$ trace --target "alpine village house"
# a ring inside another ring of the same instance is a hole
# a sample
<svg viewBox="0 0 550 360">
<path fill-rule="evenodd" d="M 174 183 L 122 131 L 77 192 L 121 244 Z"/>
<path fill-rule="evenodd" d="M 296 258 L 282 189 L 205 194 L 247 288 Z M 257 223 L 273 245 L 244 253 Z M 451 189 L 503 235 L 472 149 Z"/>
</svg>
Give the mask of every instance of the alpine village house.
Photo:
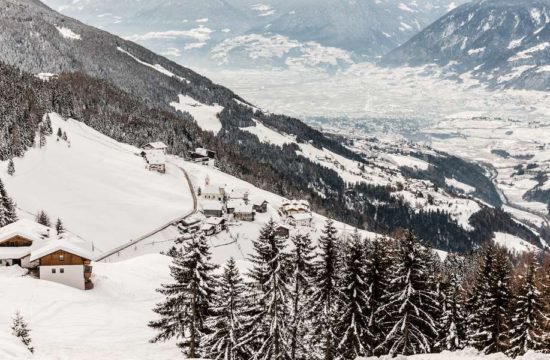
<svg viewBox="0 0 550 360">
<path fill-rule="evenodd" d="M 65 232 L 58 235 L 54 229 L 23 218 L 0 229 L 0 265 L 7 266 L 18 265 L 29 270 L 41 279 L 56 282 L 83 290 L 93 289 L 93 284 L 91 280 L 92 270 L 91 262 L 92 258 L 92 244 L 75 237 Z"/>
</svg>

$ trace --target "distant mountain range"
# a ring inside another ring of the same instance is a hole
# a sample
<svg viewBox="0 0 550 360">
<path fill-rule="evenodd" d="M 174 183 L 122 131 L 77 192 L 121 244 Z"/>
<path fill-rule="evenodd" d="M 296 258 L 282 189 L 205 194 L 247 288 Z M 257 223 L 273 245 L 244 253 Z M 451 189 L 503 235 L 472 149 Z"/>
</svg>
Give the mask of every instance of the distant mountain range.
<svg viewBox="0 0 550 360">
<path fill-rule="evenodd" d="M 329 67 L 344 66 L 358 60 L 373 59 L 386 53 L 404 42 L 464 0 L 379 0 L 359 1 L 337 0 L 212 0 L 206 1 L 184 0 L 159 0 L 151 1 L 123 0 L 114 2 L 107 0 L 45 0 L 46 4 L 62 13 L 144 45 L 158 53 L 163 54 L 186 64 L 221 65 L 225 67 L 285 66 Z"/>
<path fill-rule="evenodd" d="M 409 65 L 416 66 L 434 63 L 446 68 L 451 73 L 455 73 L 462 77 L 470 75 L 479 79 L 494 87 L 509 87 L 550 91 L 550 0 L 483 0 L 462 5 L 441 18 L 403 45 L 392 51 L 384 57 L 381 63 L 395 65 Z"/>
</svg>

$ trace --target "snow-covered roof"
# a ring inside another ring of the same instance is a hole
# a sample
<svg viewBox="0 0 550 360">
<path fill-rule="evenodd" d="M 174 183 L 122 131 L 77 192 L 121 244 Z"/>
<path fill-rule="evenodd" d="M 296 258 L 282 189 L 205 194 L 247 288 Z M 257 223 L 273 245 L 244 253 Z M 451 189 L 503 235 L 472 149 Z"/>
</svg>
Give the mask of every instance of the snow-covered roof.
<svg viewBox="0 0 550 360">
<path fill-rule="evenodd" d="M 154 149 L 160 150 L 164 150 L 167 149 L 167 145 L 162 142 L 153 142 L 145 145 L 144 148 L 146 147 L 150 147 Z"/>
<path fill-rule="evenodd" d="M 64 234 L 58 238 L 50 239 L 37 248 L 32 250 L 30 261 L 34 261 L 45 256 L 61 250 L 81 257 L 90 261 L 93 258 L 91 246 L 92 244 L 76 238 Z"/>
<path fill-rule="evenodd" d="M 230 194 L 230 198 L 237 199 L 242 199 L 247 197 L 249 193 L 250 192 L 246 189 L 238 188 L 237 189 L 233 189 Z"/>
<path fill-rule="evenodd" d="M 204 148 L 197 148 L 195 149 L 195 153 L 196 153 L 203 156 L 207 157 L 208 155 L 209 150 Z"/>
<path fill-rule="evenodd" d="M 147 160 L 147 162 L 151 165 L 160 165 L 165 164 L 166 160 L 165 159 L 165 155 L 162 151 L 158 150 L 145 150 L 145 156 Z"/>
<path fill-rule="evenodd" d="M 222 224 L 225 220 L 224 218 L 218 217 L 212 217 L 208 219 L 207 219 L 206 223 L 213 225 L 218 225 Z"/>
<path fill-rule="evenodd" d="M 223 206 L 220 202 L 212 201 L 205 201 L 207 202 L 203 202 L 201 206 L 203 210 L 219 211 L 223 210 Z"/>
<path fill-rule="evenodd" d="M 227 208 L 230 208 L 234 209 L 238 207 L 242 202 L 241 200 L 232 199 L 232 200 L 227 201 Z"/>
<path fill-rule="evenodd" d="M 48 236 L 48 233 L 54 232 L 54 230 L 48 227 L 27 219 L 22 219 L 15 222 L 4 227 L 0 228 L 0 243 L 1 243 L 14 237 L 19 236 L 29 240 L 33 242 L 40 240 Z"/>
<path fill-rule="evenodd" d="M 312 214 L 310 213 L 297 213 L 299 214 L 294 214 L 289 216 L 289 218 L 292 218 L 297 221 L 306 220 L 311 220 L 312 218 Z"/>
<path fill-rule="evenodd" d="M 0 247 L 0 260 L 11 259 L 19 259 L 23 258 L 27 256 L 31 253 L 31 246 L 23 246 L 21 247 Z"/>
<path fill-rule="evenodd" d="M 290 230 L 290 227 L 284 224 L 279 224 L 275 226 L 275 229 L 283 228 L 289 230 Z"/>
<path fill-rule="evenodd" d="M 235 209 L 235 213 L 253 213 L 254 211 L 252 205 L 247 205 L 243 203 L 240 203 Z"/>
<path fill-rule="evenodd" d="M 221 194 L 221 188 L 220 186 L 208 185 L 204 188 L 204 189 L 203 193 L 214 194 Z"/>
<path fill-rule="evenodd" d="M 63 250 L 88 259 L 92 259 L 92 245 L 91 243 L 66 233 L 58 235 L 54 229 L 26 219 L 21 219 L 0 229 L 0 243 L 17 236 L 22 237 L 32 242 L 32 246 L 14 247 L 0 247 L 0 259 L 19 259 L 31 254 L 31 261 L 58 250 Z"/>
</svg>

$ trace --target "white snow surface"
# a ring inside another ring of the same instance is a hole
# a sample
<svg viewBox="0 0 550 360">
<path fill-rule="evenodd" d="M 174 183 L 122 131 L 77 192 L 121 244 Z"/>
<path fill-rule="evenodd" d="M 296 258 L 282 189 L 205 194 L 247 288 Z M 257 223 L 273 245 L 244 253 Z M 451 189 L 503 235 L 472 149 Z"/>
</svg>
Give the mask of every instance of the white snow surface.
<svg viewBox="0 0 550 360">
<path fill-rule="evenodd" d="M 442 353 L 434 354 L 422 354 L 411 356 L 398 356 L 393 358 L 389 356 L 362 358 L 357 358 L 357 360 L 389 360 L 393 359 L 402 360 L 509 360 L 510 358 L 501 353 L 486 355 L 480 353 L 474 349 L 468 348 L 463 350 L 453 352 L 447 351 L 443 351 Z M 518 356 L 516 360 L 548 360 L 548 355 L 534 352 L 529 352 L 522 356 Z"/>
<path fill-rule="evenodd" d="M 70 29 L 65 27 L 61 27 L 56 25 L 56 29 L 58 30 L 62 37 L 63 37 L 70 40 L 81 40 L 81 35 L 78 34 L 74 32 Z"/>
<path fill-rule="evenodd" d="M 494 242 L 504 247 L 510 251 L 514 253 L 519 254 L 526 252 L 537 251 L 538 249 L 537 247 L 518 237 L 507 233 L 495 232 L 494 235 Z"/>
<path fill-rule="evenodd" d="M 177 110 L 191 114 L 199 126 L 204 130 L 218 133 L 222 128 L 221 122 L 217 116 L 224 108 L 221 106 L 216 104 L 212 105 L 208 105 L 201 103 L 189 96 L 179 94 L 177 102 L 172 102 L 169 104 Z"/>
<path fill-rule="evenodd" d="M 65 120 L 53 112 L 50 116 L 54 133 L 60 128 L 67 133 L 70 144 L 61 140 L 57 142 L 55 136 L 48 136 L 45 148 L 32 148 L 21 158 L 14 158 L 16 175 L 3 177 L 8 192 L 18 204 L 20 217 L 33 218 L 38 211 L 45 210 L 54 222 L 57 217 L 62 219 L 67 229 L 79 237 L 94 243 L 96 254 L 109 250 L 184 215 L 192 209 L 192 197 L 182 171 L 171 164 L 167 164 L 167 171 L 164 175 L 146 170 L 146 162 L 138 155 L 140 150 L 129 145 L 119 143 L 75 120 Z M 0 164 L 0 171 L 6 174 L 7 161 Z"/>
<path fill-rule="evenodd" d="M 94 290 L 83 291 L 60 284 L 24 276 L 19 267 L 0 267 L 1 294 L 3 310 L 0 314 L 0 358 L 4 360 L 18 359 L 61 360 L 76 358 L 85 360 L 106 359 L 136 359 L 159 360 L 181 358 L 181 353 L 172 340 L 166 343 L 152 344 L 148 342 L 156 333 L 146 325 L 149 321 L 157 318 L 152 309 L 163 297 L 154 290 L 170 279 L 168 266 L 171 259 L 160 255 L 149 255 L 114 264 L 94 263 L 92 279 L 94 283 Z M 35 356 L 29 356 L 19 344 L 11 338 L 9 330 L 13 315 L 19 310 L 31 329 L 32 344 L 35 348 Z"/>
</svg>

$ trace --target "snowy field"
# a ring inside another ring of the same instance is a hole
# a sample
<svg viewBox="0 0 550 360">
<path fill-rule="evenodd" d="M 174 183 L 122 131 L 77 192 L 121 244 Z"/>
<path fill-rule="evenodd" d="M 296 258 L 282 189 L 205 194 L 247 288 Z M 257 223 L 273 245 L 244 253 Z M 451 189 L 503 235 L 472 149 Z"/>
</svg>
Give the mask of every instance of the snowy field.
<svg viewBox="0 0 550 360">
<path fill-rule="evenodd" d="M 51 117 L 54 135 L 48 137 L 46 147 L 30 149 L 23 157 L 14 159 L 16 173 L 12 177 L 6 173 L 7 162 L 0 164 L 0 173 L 9 193 L 17 203 L 21 217 L 32 218 L 39 210 L 45 210 L 53 220 L 60 217 L 68 230 L 89 241 L 93 241 L 97 255 L 153 230 L 191 211 L 193 204 L 188 185 L 181 170 L 168 163 L 166 175 L 146 170 L 144 159 L 139 156 L 139 149 L 117 142 L 74 120 L 65 121 L 53 113 Z M 59 127 L 66 132 L 70 143 L 61 140 L 57 142 L 55 135 Z"/>
<path fill-rule="evenodd" d="M 160 284 L 170 279 L 168 266 L 171 259 L 160 255 L 148 255 L 124 262 L 113 264 L 95 263 L 93 272 L 94 289 L 90 291 L 83 291 L 59 284 L 24 276 L 24 271 L 17 267 L 0 267 L 0 295 L 2 306 L 0 314 L 0 360 L 21 360 L 25 359 L 56 360 L 78 359 L 87 360 L 108 359 L 131 360 L 161 360 L 181 358 L 181 353 L 173 342 L 154 344 L 147 342 L 156 334 L 146 324 L 156 316 L 151 310 L 155 304 L 163 298 L 154 291 Z M 12 316 L 18 309 L 30 326 L 32 343 L 35 348 L 35 356 L 31 357 L 9 334 Z"/>
<path fill-rule="evenodd" d="M 483 355 L 473 349 L 465 349 L 465 350 L 454 352 L 445 351 L 439 354 L 424 354 L 412 356 L 398 356 L 394 358 L 387 356 L 380 357 L 362 358 L 357 359 L 366 360 L 389 360 L 393 359 L 400 360 L 473 360 L 506 360 L 511 359 L 500 353 L 499 354 Z M 548 360 L 550 356 L 547 354 L 543 354 L 530 352 L 522 356 L 517 357 L 516 360 Z"/>
</svg>

